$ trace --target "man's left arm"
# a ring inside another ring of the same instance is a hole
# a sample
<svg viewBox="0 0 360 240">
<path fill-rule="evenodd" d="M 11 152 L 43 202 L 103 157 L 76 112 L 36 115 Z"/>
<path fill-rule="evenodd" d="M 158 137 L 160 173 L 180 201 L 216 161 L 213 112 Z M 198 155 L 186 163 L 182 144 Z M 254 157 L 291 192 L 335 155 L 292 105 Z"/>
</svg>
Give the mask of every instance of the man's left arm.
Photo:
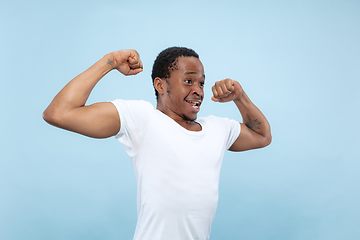
<svg viewBox="0 0 360 240">
<path fill-rule="evenodd" d="M 216 102 L 225 102 L 234 101 L 241 114 L 243 119 L 243 123 L 241 123 L 241 130 L 240 134 L 237 139 L 229 149 L 231 151 L 242 151 L 259 148 L 265 147 L 270 144 L 272 139 L 270 126 L 267 120 L 260 110 L 253 104 L 238 82 L 234 80 L 230 79 L 224 79 L 224 80 L 216 82 L 212 88 L 213 94 L 212 100 Z"/>
</svg>

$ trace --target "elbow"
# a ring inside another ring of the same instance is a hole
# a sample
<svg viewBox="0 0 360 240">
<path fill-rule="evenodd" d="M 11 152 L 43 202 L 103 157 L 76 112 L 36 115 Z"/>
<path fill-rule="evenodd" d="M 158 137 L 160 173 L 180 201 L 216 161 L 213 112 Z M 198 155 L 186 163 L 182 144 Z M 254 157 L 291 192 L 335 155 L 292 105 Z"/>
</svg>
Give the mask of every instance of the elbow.
<svg viewBox="0 0 360 240">
<path fill-rule="evenodd" d="M 57 126 L 60 121 L 61 121 L 59 116 L 60 115 L 50 109 L 47 108 L 43 113 L 42 116 L 45 121 L 49 124 L 52 125 Z"/>
<path fill-rule="evenodd" d="M 270 132 L 269 133 L 262 136 L 258 143 L 259 143 L 259 146 L 257 147 L 262 148 L 266 147 L 271 144 L 272 140 L 272 136 Z"/>
<path fill-rule="evenodd" d="M 271 144 L 272 140 L 272 138 L 271 133 L 266 139 L 265 143 L 265 147 Z"/>
<path fill-rule="evenodd" d="M 264 146 L 262 147 L 265 147 L 271 144 L 272 140 L 272 136 L 270 131 L 269 134 L 265 136 L 264 137 L 264 144 L 263 142 Z"/>
<path fill-rule="evenodd" d="M 43 112 L 42 117 L 47 123 L 51 124 L 54 120 L 54 115 L 50 113 L 51 112 L 47 109 Z"/>
</svg>

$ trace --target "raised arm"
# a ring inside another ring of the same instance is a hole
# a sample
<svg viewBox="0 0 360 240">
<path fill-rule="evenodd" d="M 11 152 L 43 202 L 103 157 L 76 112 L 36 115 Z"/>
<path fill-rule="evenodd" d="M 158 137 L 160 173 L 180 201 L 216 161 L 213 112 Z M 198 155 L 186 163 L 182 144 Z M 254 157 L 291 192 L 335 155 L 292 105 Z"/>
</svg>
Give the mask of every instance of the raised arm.
<svg viewBox="0 0 360 240">
<path fill-rule="evenodd" d="M 120 130 L 120 120 L 116 108 L 112 103 L 106 102 L 97 103 L 86 106 L 86 102 L 92 90 L 99 81 L 109 72 L 114 68 L 126 76 L 130 75 L 134 75 L 142 71 L 143 66 L 138 53 L 134 50 L 121 50 L 107 54 L 93 65 L 68 83 L 55 97 L 43 113 L 43 117 L 45 121 L 54 126 L 95 138 L 104 138 L 114 136 Z"/>
<path fill-rule="evenodd" d="M 216 82 L 212 88 L 213 94 L 212 100 L 218 102 L 225 102 L 234 101 L 241 114 L 243 118 L 243 123 L 241 123 L 241 132 L 239 136 L 229 150 L 234 151 L 242 151 L 264 147 L 270 144 L 272 139 L 270 126 L 267 120 L 260 110 L 253 104 L 238 82 L 231 79 L 227 79 L 220 81 Z"/>
</svg>

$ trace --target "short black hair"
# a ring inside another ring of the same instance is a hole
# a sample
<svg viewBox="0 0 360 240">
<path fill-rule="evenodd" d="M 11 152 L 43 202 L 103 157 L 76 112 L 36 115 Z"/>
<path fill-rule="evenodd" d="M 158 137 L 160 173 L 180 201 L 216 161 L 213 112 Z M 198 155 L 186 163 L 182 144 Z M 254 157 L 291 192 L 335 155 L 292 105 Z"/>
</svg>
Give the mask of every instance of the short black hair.
<svg viewBox="0 0 360 240">
<path fill-rule="evenodd" d="M 199 58 L 199 56 L 194 50 L 184 47 L 170 47 L 159 53 L 159 54 L 155 60 L 153 66 L 152 73 L 151 78 L 152 76 L 153 85 L 156 77 L 162 78 L 169 78 L 170 76 L 171 71 L 175 70 L 176 68 L 176 64 L 178 57 L 184 56 L 185 57 L 194 57 Z M 158 93 L 154 85 L 155 92 L 156 98 L 158 98 Z"/>
</svg>

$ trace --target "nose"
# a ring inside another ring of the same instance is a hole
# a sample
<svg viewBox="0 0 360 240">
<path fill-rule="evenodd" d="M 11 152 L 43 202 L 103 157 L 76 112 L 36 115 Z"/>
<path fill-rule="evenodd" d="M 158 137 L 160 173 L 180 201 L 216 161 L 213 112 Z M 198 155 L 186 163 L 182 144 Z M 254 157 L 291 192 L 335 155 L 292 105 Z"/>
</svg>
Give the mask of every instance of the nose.
<svg viewBox="0 0 360 240">
<path fill-rule="evenodd" d="M 197 95 L 200 96 L 204 95 L 203 94 L 203 90 L 201 86 L 197 83 L 196 83 L 192 85 L 194 86 L 193 87 L 192 92 Z"/>
</svg>

